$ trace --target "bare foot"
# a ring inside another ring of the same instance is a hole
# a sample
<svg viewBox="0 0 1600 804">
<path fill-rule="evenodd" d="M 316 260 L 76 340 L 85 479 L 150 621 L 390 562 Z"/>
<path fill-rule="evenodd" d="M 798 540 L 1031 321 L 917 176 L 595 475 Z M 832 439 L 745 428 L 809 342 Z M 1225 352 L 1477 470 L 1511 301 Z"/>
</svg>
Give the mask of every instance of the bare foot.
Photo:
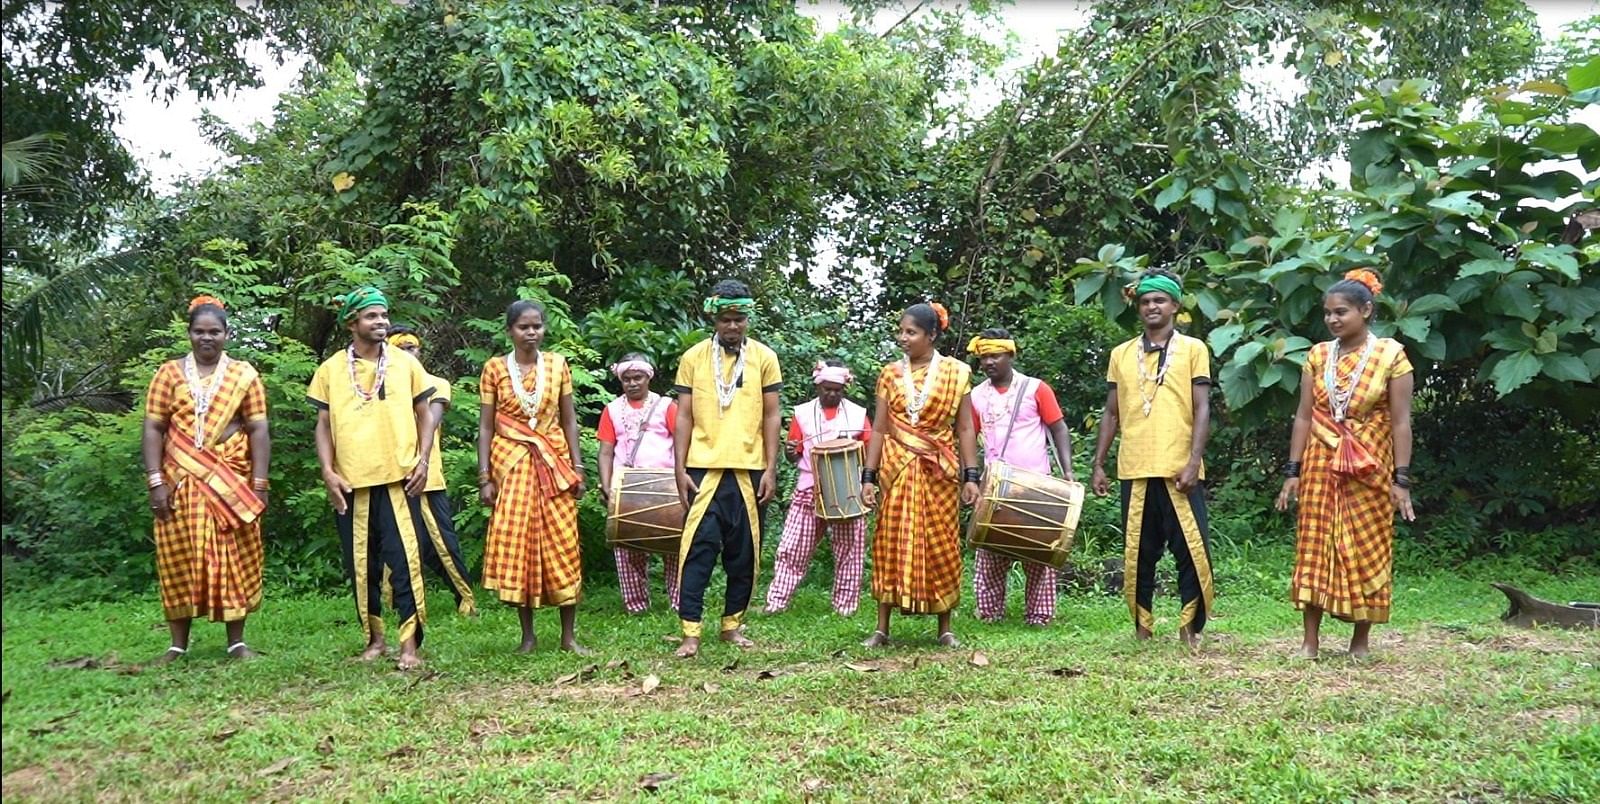
<svg viewBox="0 0 1600 804">
<path fill-rule="evenodd" d="M 571 652 L 579 656 L 589 656 L 594 655 L 594 651 L 576 642 L 575 638 L 573 639 L 563 640 L 560 647 L 563 650 Z"/>
<path fill-rule="evenodd" d="M 419 655 L 414 652 L 403 652 L 399 657 L 396 665 L 398 670 L 403 671 L 407 671 L 419 668 L 423 666 L 424 662 Z"/>
<path fill-rule="evenodd" d="M 697 655 L 700 642 L 699 637 L 685 637 L 679 647 L 675 652 L 676 657 L 683 659 L 693 658 Z"/>
<path fill-rule="evenodd" d="M 862 642 L 863 647 L 874 648 L 888 647 L 891 643 L 888 634 L 882 631 L 874 631 L 867 639 Z"/>
<path fill-rule="evenodd" d="M 753 647 L 755 643 L 743 634 L 743 627 L 741 627 L 721 632 L 719 636 L 720 640 L 734 645 L 741 648 L 748 648 Z"/>
<path fill-rule="evenodd" d="M 1295 656 L 1298 658 L 1308 660 L 1317 660 L 1319 653 L 1319 645 L 1312 643 L 1303 643 Z"/>
<path fill-rule="evenodd" d="M 955 634 L 948 631 L 938 635 L 938 643 L 942 646 L 948 648 L 956 648 L 961 645 Z"/>
<path fill-rule="evenodd" d="M 231 659 L 243 661 L 253 659 L 259 657 L 259 654 L 243 643 L 239 643 L 232 649 L 228 651 L 228 655 Z"/>
<path fill-rule="evenodd" d="M 530 636 L 524 639 L 515 650 L 514 653 L 519 654 L 527 654 L 532 652 L 536 649 L 537 641 L 535 637 Z"/>
<path fill-rule="evenodd" d="M 381 641 L 374 641 L 369 644 L 364 651 L 356 657 L 356 661 L 369 662 L 387 654 L 387 648 L 385 643 Z"/>
<path fill-rule="evenodd" d="M 1369 644 L 1365 641 L 1358 642 L 1352 641 L 1349 651 L 1349 654 L 1352 659 L 1362 659 L 1367 658 L 1370 654 Z"/>
<path fill-rule="evenodd" d="M 1202 638 L 1200 634 L 1186 627 L 1179 629 L 1179 637 L 1181 642 L 1186 646 L 1192 650 L 1198 650 L 1202 642 Z"/>
<path fill-rule="evenodd" d="M 1152 638 L 1153 635 L 1151 630 L 1141 627 L 1136 627 L 1136 639 L 1140 641 L 1146 641 Z"/>
<path fill-rule="evenodd" d="M 169 664 L 183 657 L 186 653 L 186 649 L 175 646 L 172 646 L 165 652 L 149 662 L 149 666 L 155 666 Z"/>
</svg>

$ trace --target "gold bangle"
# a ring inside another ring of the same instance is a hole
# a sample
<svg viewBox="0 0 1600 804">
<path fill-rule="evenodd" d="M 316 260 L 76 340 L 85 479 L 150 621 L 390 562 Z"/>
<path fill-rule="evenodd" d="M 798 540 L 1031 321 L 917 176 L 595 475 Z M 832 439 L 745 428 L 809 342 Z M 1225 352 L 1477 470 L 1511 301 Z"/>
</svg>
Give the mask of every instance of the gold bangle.
<svg viewBox="0 0 1600 804">
<path fill-rule="evenodd" d="M 147 483 L 149 488 L 154 488 L 165 485 L 164 475 L 159 471 L 147 473 Z"/>
<path fill-rule="evenodd" d="M 270 489 L 270 484 L 268 478 L 252 478 L 251 488 L 255 491 L 266 491 Z"/>
</svg>

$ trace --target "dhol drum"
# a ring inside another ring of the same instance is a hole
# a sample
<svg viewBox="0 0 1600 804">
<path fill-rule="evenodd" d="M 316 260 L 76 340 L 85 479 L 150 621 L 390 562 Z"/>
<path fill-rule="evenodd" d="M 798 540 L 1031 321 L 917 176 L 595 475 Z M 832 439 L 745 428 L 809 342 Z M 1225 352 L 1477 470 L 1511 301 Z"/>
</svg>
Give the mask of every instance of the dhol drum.
<svg viewBox="0 0 1600 804">
<path fill-rule="evenodd" d="M 1083 484 L 1017 468 L 998 460 L 986 465 L 978 500 L 969 525 L 968 540 L 973 546 L 1018 559 L 1061 569 L 1068 559 L 1084 502 L 1085 490 Z"/>
<path fill-rule="evenodd" d="M 616 478 L 610 495 L 607 520 L 607 539 L 610 546 L 634 549 L 652 553 L 675 555 L 679 553 L 680 538 L 686 520 L 686 511 L 680 500 L 672 468 L 624 468 Z"/>
<path fill-rule="evenodd" d="M 825 520 L 849 520 L 864 516 L 866 512 L 861 496 L 861 476 L 863 443 L 855 439 L 834 439 L 816 444 L 812 449 L 811 459 L 815 480 L 815 510 L 818 517 Z"/>
</svg>

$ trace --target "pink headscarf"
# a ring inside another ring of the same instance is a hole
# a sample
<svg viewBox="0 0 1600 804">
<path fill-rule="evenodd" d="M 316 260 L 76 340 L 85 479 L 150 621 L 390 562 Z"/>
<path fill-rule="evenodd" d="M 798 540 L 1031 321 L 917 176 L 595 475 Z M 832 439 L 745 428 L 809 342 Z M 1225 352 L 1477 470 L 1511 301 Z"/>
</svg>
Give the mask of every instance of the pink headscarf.
<svg viewBox="0 0 1600 804">
<path fill-rule="evenodd" d="M 653 378 L 655 371 L 653 366 L 646 361 L 635 359 L 620 362 L 613 364 L 610 368 L 611 372 L 620 380 L 626 372 L 633 371 L 640 371 L 645 373 L 649 378 Z"/>
<path fill-rule="evenodd" d="M 827 365 L 820 360 L 815 366 L 812 375 L 814 384 L 825 382 L 831 382 L 848 386 L 853 380 L 853 375 L 847 367 Z"/>
</svg>

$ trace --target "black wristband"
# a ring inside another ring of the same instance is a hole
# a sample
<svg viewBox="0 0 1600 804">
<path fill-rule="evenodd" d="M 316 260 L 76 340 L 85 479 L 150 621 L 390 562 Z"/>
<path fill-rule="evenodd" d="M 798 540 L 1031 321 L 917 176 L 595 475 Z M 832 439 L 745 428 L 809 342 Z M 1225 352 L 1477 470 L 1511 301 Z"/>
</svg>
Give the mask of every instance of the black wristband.
<svg viewBox="0 0 1600 804">
<path fill-rule="evenodd" d="M 1397 487 L 1409 490 L 1411 487 L 1411 482 L 1409 478 L 1403 475 L 1397 475 L 1392 483 Z"/>
<path fill-rule="evenodd" d="M 982 476 L 982 470 L 976 467 L 967 467 L 962 470 L 962 476 L 964 482 L 980 483 Z"/>
<path fill-rule="evenodd" d="M 1302 462 L 1298 461 L 1289 461 L 1283 466 L 1282 473 L 1285 478 L 1298 478 L 1301 472 Z"/>
<path fill-rule="evenodd" d="M 861 471 L 861 483 L 868 483 L 876 485 L 878 482 L 879 471 L 876 469 L 871 469 L 863 467 Z"/>
</svg>

